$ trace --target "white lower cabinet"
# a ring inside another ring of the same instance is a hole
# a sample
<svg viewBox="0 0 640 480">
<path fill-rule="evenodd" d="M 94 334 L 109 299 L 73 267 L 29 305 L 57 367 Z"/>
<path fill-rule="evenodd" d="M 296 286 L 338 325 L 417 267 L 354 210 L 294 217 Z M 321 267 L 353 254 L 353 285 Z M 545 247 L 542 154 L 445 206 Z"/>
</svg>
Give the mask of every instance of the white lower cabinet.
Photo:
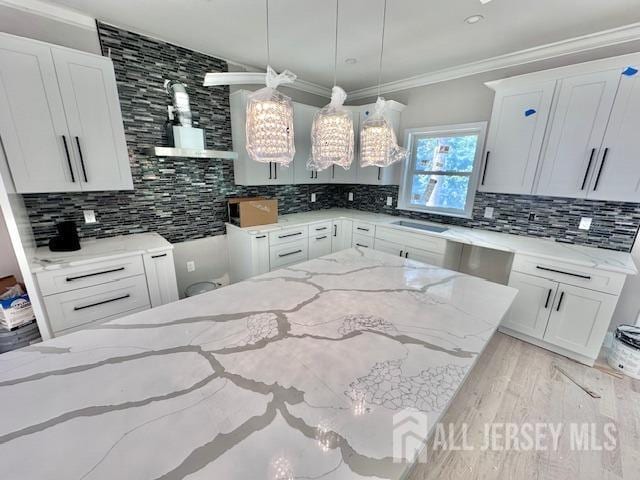
<svg viewBox="0 0 640 480">
<path fill-rule="evenodd" d="M 309 242 L 308 255 L 309 259 L 315 258 L 330 254 L 332 251 L 332 238 L 329 232 L 313 237 L 309 237 Z"/>
<path fill-rule="evenodd" d="M 178 300 L 179 298 L 173 255 L 171 251 L 164 251 L 166 252 L 150 253 L 143 255 L 144 266 L 147 280 L 151 307 L 155 307 Z"/>
<path fill-rule="evenodd" d="M 298 240 L 276 245 L 270 247 L 270 269 L 273 270 L 297 263 L 298 263 L 308 260 L 308 238 L 303 238 Z"/>
<path fill-rule="evenodd" d="M 331 251 L 334 252 L 350 248 L 352 243 L 353 222 L 351 220 L 343 219 L 332 221 L 332 247 Z"/>
<path fill-rule="evenodd" d="M 563 264 L 557 267 L 537 265 L 536 275 L 532 275 L 533 270 L 525 272 L 512 271 L 508 284 L 520 291 L 501 325 L 499 330 L 592 366 L 600 351 L 623 285 L 615 278 L 608 282 L 609 293 L 578 286 L 585 283 L 590 286 L 599 285 L 594 280 L 600 281 L 602 274 L 596 279 L 594 269 L 563 270 Z M 528 268 L 535 263 L 535 257 L 527 257 L 531 261 L 524 261 L 522 256 L 516 255 L 513 268 Z M 610 286 L 619 284 L 620 288 L 616 292 L 612 292 Z M 621 274 L 610 273 L 614 277 Z"/>
</svg>

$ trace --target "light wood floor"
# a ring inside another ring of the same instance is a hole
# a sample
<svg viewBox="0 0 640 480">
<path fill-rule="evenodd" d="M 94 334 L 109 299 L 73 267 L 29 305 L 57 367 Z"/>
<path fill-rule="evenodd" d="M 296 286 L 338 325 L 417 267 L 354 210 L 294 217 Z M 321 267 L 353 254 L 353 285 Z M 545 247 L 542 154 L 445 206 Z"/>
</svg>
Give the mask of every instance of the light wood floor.
<svg viewBox="0 0 640 480">
<path fill-rule="evenodd" d="M 433 449 L 433 439 L 427 447 L 428 454 L 409 476 L 409 480 L 454 479 L 554 479 L 569 480 L 640 479 L 640 382 L 626 377 L 619 379 L 601 371 L 578 364 L 566 358 L 499 333 L 493 338 L 442 420 L 445 425 L 454 423 L 456 432 L 461 432 L 461 423 L 467 423 L 469 443 L 476 448 L 472 451 L 449 451 Z M 498 451 L 482 450 L 485 424 L 493 422 L 539 422 L 564 423 L 558 451 Z M 617 429 L 617 448 L 613 451 L 571 451 L 569 422 L 597 423 L 598 439 L 603 440 L 602 424 L 613 421 Z M 603 398 L 593 399 L 556 370 L 554 363 L 578 381 L 599 393 Z"/>
</svg>

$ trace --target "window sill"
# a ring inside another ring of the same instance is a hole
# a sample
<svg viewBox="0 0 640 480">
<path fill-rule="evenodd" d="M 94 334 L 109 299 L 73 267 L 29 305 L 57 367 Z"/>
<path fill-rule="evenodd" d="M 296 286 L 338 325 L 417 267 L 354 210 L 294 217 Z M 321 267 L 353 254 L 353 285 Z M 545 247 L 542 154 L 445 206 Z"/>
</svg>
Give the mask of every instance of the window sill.
<svg viewBox="0 0 640 480">
<path fill-rule="evenodd" d="M 408 207 L 403 205 L 398 205 L 395 210 L 403 211 L 407 211 L 426 214 L 430 215 L 434 215 L 459 218 L 468 219 L 472 219 L 472 213 L 460 213 L 452 211 L 446 211 L 434 209 L 434 210 L 425 209 Z"/>
</svg>

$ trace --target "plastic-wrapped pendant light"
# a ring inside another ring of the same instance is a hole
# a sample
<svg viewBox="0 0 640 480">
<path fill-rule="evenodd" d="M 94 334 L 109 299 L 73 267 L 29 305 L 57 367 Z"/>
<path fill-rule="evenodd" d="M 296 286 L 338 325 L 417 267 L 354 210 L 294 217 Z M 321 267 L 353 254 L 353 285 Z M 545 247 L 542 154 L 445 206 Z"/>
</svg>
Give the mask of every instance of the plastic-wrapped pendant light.
<svg viewBox="0 0 640 480">
<path fill-rule="evenodd" d="M 408 156 L 408 150 L 403 148 L 398 145 L 396 136 L 389 122 L 384 115 L 386 101 L 380 95 L 380 91 L 382 67 L 382 62 L 384 47 L 384 38 L 386 19 L 386 10 L 387 2 L 385 0 L 384 5 L 380 56 L 378 78 L 378 97 L 373 115 L 362 123 L 360 134 L 360 160 L 361 166 L 366 167 L 370 166 L 385 167 L 397 162 L 405 160 Z"/>
<path fill-rule="evenodd" d="M 312 154 L 307 164 L 307 169 L 319 171 L 335 165 L 349 169 L 353 160 L 354 150 L 354 133 L 352 112 L 343 106 L 347 96 L 345 91 L 336 85 L 337 77 L 338 20 L 339 16 L 339 0 L 336 0 L 334 59 L 334 85 L 330 103 L 315 114 L 311 132 Z"/>
<path fill-rule="evenodd" d="M 296 75 L 286 70 L 279 75 L 268 65 L 266 79 L 266 87 L 250 94 L 249 93 L 246 111 L 246 146 L 248 154 L 254 161 L 266 163 L 273 162 L 287 166 L 293 160 L 295 153 L 293 119 L 293 103 L 289 97 L 276 90 L 279 85 L 295 81 Z"/>
<path fill-rule="evenodd" d="M 348 170 L 353 160 L 354 150 L 354 133 L 352 112 L 342 106 L 346 98 L 346 94 L 342 88 L 334 86 L 332 90 L 331 103 L 320 110 L 315 114 L 311 131 L 312 155 L 307 164 L 308 169 L 321 171 L 335 164 Z"/>
<path fill-rule="evenodd" d="M 365 167 L 369 166 L 386 167 L 396 162 L 405 160 L 408 155 L 408 150 L 398 146 L 395 133 L 388 120 L 384 117 L 384 113 L 386 101 L 382 98 L 378 96 L 374 112 L 368 119 L 363 122 L 360 134 L 360 150 L 361 166 Z"/>
</svg>

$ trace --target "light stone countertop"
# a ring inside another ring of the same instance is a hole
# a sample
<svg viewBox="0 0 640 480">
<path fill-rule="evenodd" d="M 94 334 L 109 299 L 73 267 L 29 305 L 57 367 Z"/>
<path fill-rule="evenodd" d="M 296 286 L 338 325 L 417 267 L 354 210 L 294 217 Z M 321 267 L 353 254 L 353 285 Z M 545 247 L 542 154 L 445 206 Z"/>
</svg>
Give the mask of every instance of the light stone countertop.
<svg viewBox="0 0 640 480">
<path fill-rule="evenodd" d="M 524 254 L 552 260 L 564 261 L 576 265 L 632 275 L 636 275 L 638 271 L 632 257 L 629 253 L 557 242 L 550 240 L 496 232 L 480 229 L 463 227 L 416 220 L 405 217 L 371 213 L 349 209 L 328 209 L 280 216 L 277 224 L 243 228 L 242 230 L 252 233 L 273 231 L 308 223 L 344 218 L 368 222 L 378 225 L 421 234 L 433 236 L 460 243 L 508 252 Z M 431 232 L 392 224 L 400 220 L 404 220 L 416 223 L 446 227 L 446 231 L 441 233 Z"/>
<path fill-rule="evenodd" d="M 46 270 L 51 270 L 76 266 L 112 259 L 135 255 L 164 251 L 173 249 L 173 245 L 157 233 L 142 233 L 138 234 L 124 235 L 101 239 L 95 239 L 81 240 L 81 250 L 70 252 L 51 252 L 48 247 L 37 248 L 30 256 L 31 272 L 35 273 Z"/>
<path fill-rule="evenodd" d="M 0 356 L 0 446 L 2 478 L 62 480 L 77 479 L 95 480 L 134 479 L 244 480 L 284 478 L 401 479 L 412 462 L 393 461 L 393 415 L 414 408 L 427 415 L 431 429 L 444 412 L 494 333 L 518 291 L 482 279 L 370 250 L 349 249 L 197 296 L 115 320 Z M 426 429 L 413 432 L 425 439 Z M 285 475 L 275 477 L 276 465 Z"/>
</svg>

